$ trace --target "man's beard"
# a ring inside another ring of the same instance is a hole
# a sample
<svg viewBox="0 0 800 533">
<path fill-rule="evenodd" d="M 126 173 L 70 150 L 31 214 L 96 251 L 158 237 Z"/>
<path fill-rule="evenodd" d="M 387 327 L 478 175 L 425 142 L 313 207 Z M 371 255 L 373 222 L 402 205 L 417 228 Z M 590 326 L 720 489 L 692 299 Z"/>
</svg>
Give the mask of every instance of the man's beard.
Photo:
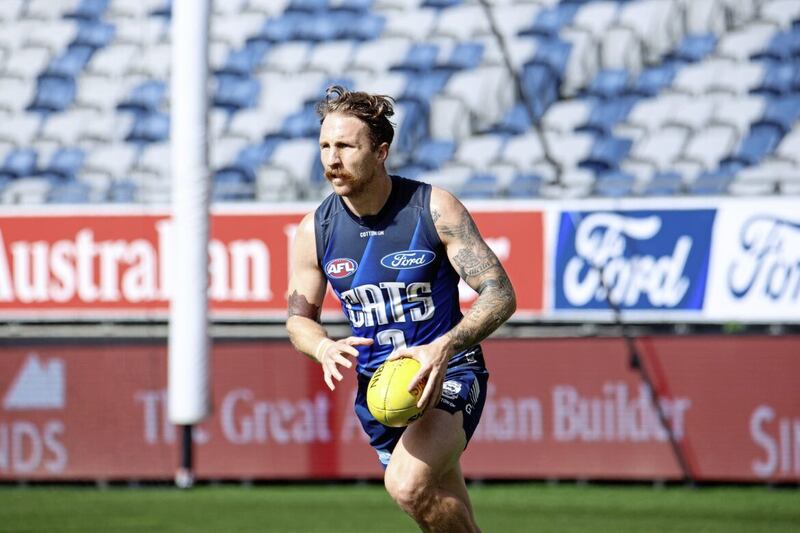
<svg viewBox="0 0 800 533">
<path fill-rule="evenodd" d="M 365 180 L 358 180 L 350 173 L 344 169 L 337 169 L 333 170 L 329 170 L 325 171 L 324 175 L 331 183 L 333 179 L 338 178 L 343 179 L 348 186 L 349 184 L 350 190 L 345 194 L 341 194 L 334 189 L 335 193 L 341 196 L 352 196 L 361 192 L 365 188 L 366 182 Z"/>
</svg>

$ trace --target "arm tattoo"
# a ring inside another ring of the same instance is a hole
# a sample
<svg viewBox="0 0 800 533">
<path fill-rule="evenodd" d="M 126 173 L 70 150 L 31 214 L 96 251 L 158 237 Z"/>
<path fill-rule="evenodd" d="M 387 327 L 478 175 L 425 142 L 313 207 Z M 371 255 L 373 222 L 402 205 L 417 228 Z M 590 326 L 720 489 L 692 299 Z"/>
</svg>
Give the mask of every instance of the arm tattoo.
<svg viewBox="0 0 800 533">
<path fill-rule="evenodd" d="M 321 307 L 310 303 L 305 296 L 300 294 L 296 290 L 288 297 L 288 317 L 295 316 L 295 315 L 305 317 L 319 322 Z"/>
<path fill-rule="evenodd" d="M 453 265 L 463 279 L 480 275 L 499 264 L 498 260 L 481 238 L 476 226 L 469 214 L 465 210 L 458 224 L 452 225 L 442 224 L 437 227 L 441 234 L 461 242 L 462 247 L 455 255 L 452 260 Z"/>
<path fill-rule="evenodd" d="M 478 286 L 479 297 L 460 323 L 450 332 L 454 349 L 458 352 L 478 343 L 487 337 L 506 321 L 515 310 L 515 295 L 510 280 L 502 270 L 498 269 L 496 276 L 485 280 Z"/>
<path fill-rule="evenodd" d="M 441 215 L 438 210 L 434 209 L 431 211 L 431 215 L 434 225 L 438 221 L 441 216 Z"/>
</svg>

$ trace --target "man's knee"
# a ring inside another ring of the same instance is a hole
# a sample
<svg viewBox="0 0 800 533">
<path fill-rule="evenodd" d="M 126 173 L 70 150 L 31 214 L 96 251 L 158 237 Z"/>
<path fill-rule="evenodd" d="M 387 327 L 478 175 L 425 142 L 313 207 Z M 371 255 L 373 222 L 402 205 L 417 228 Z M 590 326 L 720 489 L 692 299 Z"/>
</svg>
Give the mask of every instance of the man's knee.
<svg viewBox="0 0 800 533">
<path fill-rule="evenodd" d="M 387 491 L 392 498 L 402 509 L 415 518 L 419 518 L 425 515 L 427 506 L 431 504 L 431 493 L 434 488 L 429 481 L 419 477 L 411 475 L 399 475 L 395 473 L 388 472 L 383 481 Z"/>
</svg>

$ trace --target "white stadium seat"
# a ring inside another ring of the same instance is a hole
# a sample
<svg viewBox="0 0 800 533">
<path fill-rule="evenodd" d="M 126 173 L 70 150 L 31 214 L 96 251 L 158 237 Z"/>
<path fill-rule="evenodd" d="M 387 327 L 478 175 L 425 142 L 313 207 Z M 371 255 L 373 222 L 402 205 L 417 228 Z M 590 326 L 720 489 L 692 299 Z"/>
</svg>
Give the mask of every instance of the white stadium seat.
<svg viewBox="0 0 800 533">
<path fill-rule="evenodd" d="M 752 123 L 763 115 L 766 105 L 764 97 L 757 95 L 735 95 L 719 101 L 710 123 L 717 124 L 728 125 L 734 127 L 739 137 L 742 137 L 750 127 Z"/>
<path fill-rule="evenodd" d="M 719 163 L 725 156 L 729 155 L 736 145 L 738 138 L 733 128 L 726 126 L 713 126 L 696 133 L 692 136 L 682 154 L 681 159 L 697 162 L 702 165 L 704 170 L 712 170 L 718 167 Z"/>
<path fill-rule="evenodd" d="M 629 158 L 633 160 L 639 160 L 652 164 L 658 171 L 667 170 L 670 166 L 682 153 L 688 137 L 687 129 L 671 127 L 657 130 L 653 132 L 639 141 L 634 142 L 630 152 Z"/>
<path fill-rule="evenodd" d="M 371 74 L 377 74 L 387 71 L 390 67 L 399 63 L 405 58 L 411 45 L 411 40 L 404 38 L 381 38 L 361 44 L 357 46 L 346 72 L 361 71 L 366 71 Z"/>
<path fill-rule="evenodd" d="M 728 33 L 721 38 L 716 48 L 716 54 L 721 57 L 727 57 L 739 61 L 748 61 L 751 55 L 764 49 L 776 32 L 775 28 L 772 24 L 756 23 Z"/>
<path fill-rule="evenodd" d="M 619 3 L 615 1 L 606 0 L 604 1 L 596 1 L 585 3 L 581 5 L 574 18 L 571 24 L 572 27 L 586 31 L 596 40 L 601 39 L 605 33 L 617 19 L 619 8 Z"/>
<path fill-rule="evenodd" d="M 579 126 L 585 123 L 591 113 L 592 105 L 589 100 L 579 99 L 571 99 L 557 102 L 549 107 L 542 118 L 542 124 L 545 130 L 562 134 L 570 132 Z"/>
<path fill-rule="evenodd" d="M 33 79 L 45 69 L 51 58 L 51 52 L 45 48 L 29 48 L 25 49 L 20 49 L 12 53 L 10 58 L 6 62 L 3 76 L 8 77 L 15 77 L 23 79 Z"/>
<path fill-rule="evenodd" d="M 725 11 L 725 7 L 722 0 L 682 0 L 683 7 L 685 11 L 686 25 L 686 30 L 687 34 L 705 34 L 710 33 L 716 35 L 721 35 L 725 30 L 727 25 Z"/>
<path fill-rule="evenodd" d="M 403 37 L 411 39 L 415 41 L 423 41 L 428 39 L 435 27 L 437 16 L 437 10 L 426 8 L 418 10 L 389 12 L 386 15 L 386 23 L 383 34 L 384 37 Z"/>
<path fill-rule="evenodd" d="M 50 182 L 47 178 L 31 177 L 23 177 L 14 180 L 5 187 L 0 194 L 0 203 L 5 204 L 33 205 L 46 203 L 48 195 L 52 187 Z"/>
<path fill-rule="evenodd" d="M 800 3 L 796 0 L 767 0 L 760 6 L 759 18 L 767 22 L 779 25 L 783 29 L 789 29 L 792 25 L 793 21 L 800 19 Z"/>
<path fill-rule="evenodd" d="M 32 143 L 36 136 L 40 126 L 40 120 L 39 116 L 34 114 L 25 113 L 12 115 L 4 121 L 0 130 L 0 141 L 11 143 L 19 147 L 23 147 Z"/>
<path fill-rule="evenodd" d="M 0 78 L 0 109 L 16 114 L 24 112 L 25 108 L 31 103 L 35 94 L 36 85 L 35 80 L 28 78 L 24 79 L 12 78 Z"/>
</svg>

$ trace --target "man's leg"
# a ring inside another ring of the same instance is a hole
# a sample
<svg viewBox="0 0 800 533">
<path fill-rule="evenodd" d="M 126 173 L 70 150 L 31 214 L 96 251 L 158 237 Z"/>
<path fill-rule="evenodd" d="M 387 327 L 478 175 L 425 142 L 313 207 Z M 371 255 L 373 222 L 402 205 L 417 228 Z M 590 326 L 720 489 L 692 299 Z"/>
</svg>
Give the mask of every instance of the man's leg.
<svg viewBox="0 0 800 533">
<path fill-rule="evenodd" d="M 467 441 L 462 426 L 462 412 L 452 414 L 437 408 L 429 410 L 423 417 L 409 426 L 395 448 L 385 474 L 386 489 L 399 506 L 415 520 L 423 531 L 438 532 L 479 532 L 474 520 L 469 499 L 458 462 Z"/>
</svg>

